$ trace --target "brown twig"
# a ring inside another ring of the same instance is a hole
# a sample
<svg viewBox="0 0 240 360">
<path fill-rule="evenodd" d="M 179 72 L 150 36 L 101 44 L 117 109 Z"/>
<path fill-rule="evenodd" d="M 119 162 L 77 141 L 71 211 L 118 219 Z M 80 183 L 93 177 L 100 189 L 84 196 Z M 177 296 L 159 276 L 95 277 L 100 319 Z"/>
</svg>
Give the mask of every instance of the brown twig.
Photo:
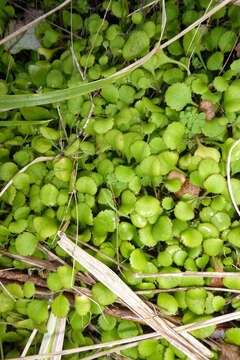
<svg viewBox="0 0 240 360">
<path fill-rule="evenodd" d="M 17 259 L 24 262 L 32 265 L 45 270 L 50 271 L 56 272 L 58 266 L 50 261 L 41 259 L 35 258 L 31 256 L 22 256 L 17 254 L 13 254 L 4 249 L 0 249 L 0 254 L 11 257 L 12 258 Z M 84 274 L 80 272 L 79 271 L 76 275 L 76 279 L 80 281 L 81 281 L 87 285 L 92 285 L 96 282 L 88 275 L 90 274 Z M 67 263 L 66 266 L 70 266 Z"/>
<path fill-rule="evenodd" d="M 58 266 L 49 261 L 36 258 L 35 258 L 31 256 L 24 256 L 16 254 L 11 253 L 6 250 L 2 249 L 0 249 L 0 254 L 10 257 L 32 265 L 45 270 L 52 271 L 56 271 L 57 267 Z"/>
<path fill-rule="evenodd" d="M 36 286 L 45 287 L 47 286 L 46 281 L 40 277 L 39 276 L 31 275 L 26 274 L 20 271 L 14 270 L 10 272 L 8 271 L 2 271 L 0 274 L 0 279 L 4 279 L 16 281 L 23 282 L 23 283 L 29 281 L 33 282 Z"/>
</svg>

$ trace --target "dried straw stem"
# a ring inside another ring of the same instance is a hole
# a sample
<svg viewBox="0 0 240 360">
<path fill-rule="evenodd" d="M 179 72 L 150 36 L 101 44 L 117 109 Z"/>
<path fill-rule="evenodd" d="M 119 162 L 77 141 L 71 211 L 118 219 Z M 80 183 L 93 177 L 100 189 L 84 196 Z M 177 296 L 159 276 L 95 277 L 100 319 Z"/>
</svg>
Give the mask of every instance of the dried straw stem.
<svg viewBox="0 0 240 360">
<path fill-rule="evenodd" d="M 98 344 L 96 345 L 84 346 L 72 349 L 63 350 L 62 352 L 58 352 L 46 354 L 26 356 L 24 360 L 32 360 L 36 359 L 37 360 L 42 359 L 47 356 L 47 357 L 58 355 L 66 355 L 99 349 L 107 347 L 111 347 L 110 352 L 114 352 L 119 351 L 123 349 L 122 347 L 112 347 L 124 344 L 125 348 L 132 347 L 138 345 L 141 341 L 154 338 L 159 339 L 161 338 L 161 334 L 157 332 L 153 332 L 151 333 L 142 335 L 130 338 L 113 341 L 105 343 Z M 180 333 L 186 331 L 191 331 L 214 325 L 220 324 L 238 319 L 240 318 L 240 311 L 234 312 L 229 314 L 216 317 L 215 318 L 194 323 L 173 328 L 178 332 L 176 333 Z M 102 353 L 96 353 L 95 357 L 103 356 Z M 12 358 L 11 360 L 23 360 L 20 358 Z"/>
<path fill-rule="evenodd" d="M 192 342 L 188 335 L 186 340 L 184 336 L 179 336 L 169 323 L 158 317 L 152 309 L 147 305 L 107 266 L 96 259 L 70 241 L 64 233 L 59 232 L 60 239 L 58 245 L 77 261 L 81 264 L 92 274 L 107 287 L 117 295 L 125 304 L 129 308 L 141 318 L 151 327 L 158 332 L 160 331 L 162 335 L 181 351 L 187 355 L 191 359 L 207 359 L 212 356 L 212 353 L 198 341 L 193 338 Z M 196 347 L 196 340 L 198 343 L 198 347 Z"/>
</svg>

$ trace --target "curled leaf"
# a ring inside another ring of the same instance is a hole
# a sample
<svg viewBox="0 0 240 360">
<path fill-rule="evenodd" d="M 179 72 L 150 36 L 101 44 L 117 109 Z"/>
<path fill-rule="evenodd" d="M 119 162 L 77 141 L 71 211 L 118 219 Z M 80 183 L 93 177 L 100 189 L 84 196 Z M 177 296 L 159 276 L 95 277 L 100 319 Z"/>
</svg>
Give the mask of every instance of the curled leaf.
<svg viewBox="0 0 240 360">
<path fill-rule="evenodd" d="M 170 171 L 167 177 L 168 180 L 177 179 L 179 179 L 183 185 L 186 179 L 184 175 L 180 172 L 176 170 L 171 170 L 173 171 Z"/>
<path fill-rule="evenodd" d="M 199 195 L 200 191 L 200 187 L 192 184 L 191 183 L 189 180 L 190 179 L 187 179 L 182 186 L 180 190 L 175 193 L 175 195 L 178 199 L 179 198 L 186 194 L 192 195 L 197 198 Z"/>
<path fill-rule="evenodd" d="M 204 112 L 206 116 L 206 120 L 208 121 L 215 117 L 215 111 L 214 106 L 212 102 L 207 100 L 203 100 L 200 104 L 199 110 L 200 112 Z"/>
<path fill-rule="evenodd" d="M 223 287 L 223 282 L 222 278 L 211 278 L 210 285 L 210 286 L 217 287 Z M 215 257 L 212 257 L 214 265 L 214 271 L 217 272 L 221 272 L 223 271 L 219 266 L 216 261 Z"/>
</svg>

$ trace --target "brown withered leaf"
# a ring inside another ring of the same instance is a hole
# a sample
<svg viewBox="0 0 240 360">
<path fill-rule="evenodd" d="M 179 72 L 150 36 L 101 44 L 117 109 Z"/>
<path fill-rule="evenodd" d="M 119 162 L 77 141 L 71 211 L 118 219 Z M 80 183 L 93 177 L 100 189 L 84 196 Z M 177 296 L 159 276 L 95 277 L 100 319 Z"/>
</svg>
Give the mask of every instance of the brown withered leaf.
<svg viewBox="0 0 240 360">
<path fill-rule="evenodd" d="M 240 42 L 239 42 L 236 47 L 236 49 L 235 47 L 237 57 L 240 58 Z"/>
<path fill-rule="evenodd" d="M 207 100 L 202 100 L 200 104 L 199 109 L 200 112 L 204 112 L 206 116 L 206 120 L 208 121 L 214 118 L 215 116 L 215 110 L 214 106 L 212 102 Z"/>
<path fill-rule="evenodd" d="M 189 179 L 186 179 L 186 180 L 179 191 L 175 192 L 175 196 L 178 198 L 182 197 L 183 195 L 188 194 L 192 195 L 197 198 L 199 195 L 200 191 L 200 187 L 192 184 L 190 183 Z"/>
<path fill-rule="evenodd" d="M 180 180 L 183 185 L 186 179 L 184 175 L 180 172 L 176 170 L 171 170 L 173 171 L 170 171 L 167 177 L 168 180 L 175 179 L 176 179 L 176 178 Z"/>
<path fill-rule="evenodd" d="M 222 342 L 221 343 L 221 354 L 219 360 L 235 360 L 240 359 L 240 349 L 238 346 Z"/>
<path fill-rule="evenodd" d="M 223 287 L 223 282 L 222 278 L 211 278 L 210 282 L 210 286 L 215 287 Z M 214 271 L 217 272 L 221 272 L 223 271 L 218 265 L 214 256 L 211 258 L 213 259 L 214 267 Z"/>
</svg>

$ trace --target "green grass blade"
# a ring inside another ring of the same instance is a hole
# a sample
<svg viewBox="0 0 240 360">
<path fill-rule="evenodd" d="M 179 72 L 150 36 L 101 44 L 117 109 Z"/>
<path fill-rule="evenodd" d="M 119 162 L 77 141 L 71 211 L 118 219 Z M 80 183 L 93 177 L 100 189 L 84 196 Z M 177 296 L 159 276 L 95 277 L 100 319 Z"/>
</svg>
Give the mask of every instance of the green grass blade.
<svg viewBox="0 0 240 360">
<path fill-rule="evenodd" d="M 123 74 L 114 76 L 108 78 L 95 81 L 88 83 L 81 84 L 75 87 L 59 90 L 58 90 L 43 94 L 34 94 L 12 95 L 8 95 L 0 96 L 0 110 L 8 110 L 17 108 L 48 104 L 66 100 L 86 94 L 92 92 L 101 88 L 104 86 L 109 84 L 115 81 L 121 77 L 125 75 L 124 72 Z"/>
<path fill-rule="evenodd" d="M 127 75 L 134 70 L 142 65 L 147 61 L 159 50 L 159 46 L 157 45 L 146 55 L 128 66 L 120 70 L 114 74 L 104 79 L 97 80 L 89 83 L 83 83 L 77 86 L 70 88 L 53 91 L 45 94 L 34 94 L 12 95 L 8 95 L 0 96 L 0 110 L 9 110 L 17 108 L 48 104 L 66 100 L 86 94 L 97 90 L 109 84 L 110 84 Z"/>
<path fill-rule="evenodd" d="M 53 120 L 51 119 L 42 121 L 44 120 L 28 121 L 4 121 L 0 120 L 0 126 L 21 126 L 38 125 L 43 125 L 48 123 Z"/>
</svg>

